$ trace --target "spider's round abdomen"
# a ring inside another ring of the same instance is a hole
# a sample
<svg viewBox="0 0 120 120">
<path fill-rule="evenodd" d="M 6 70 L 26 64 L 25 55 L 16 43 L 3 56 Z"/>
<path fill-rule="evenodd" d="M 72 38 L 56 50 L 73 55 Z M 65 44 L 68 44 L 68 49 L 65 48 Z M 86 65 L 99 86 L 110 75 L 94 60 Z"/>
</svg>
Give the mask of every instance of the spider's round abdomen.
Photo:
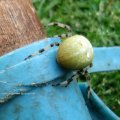
<svg viewBox="0 0 120 120">
<path fill-rule="evenodd" d="M 93 58 L 93 48 L 91 44 L 87 39 L 87 38 L 84 37 L 80 35 L 77 35 L 70 37 L 65 40 L 60 46 L 58 50 L 57 56 L 57 60 L 59 64 L 65 68 L 70 69 L 82 69 L 86 67 L 92 62 Z"/>
</svg>

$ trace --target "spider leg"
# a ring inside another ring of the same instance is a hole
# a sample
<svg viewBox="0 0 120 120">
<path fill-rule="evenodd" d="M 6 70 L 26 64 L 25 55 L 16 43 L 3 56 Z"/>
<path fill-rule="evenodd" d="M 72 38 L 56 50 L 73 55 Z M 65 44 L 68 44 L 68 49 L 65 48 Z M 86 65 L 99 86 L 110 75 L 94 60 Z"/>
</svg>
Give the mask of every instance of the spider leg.
<svg viewBox="0 0 120 120">
<path fill-rule="evenodd" d="M 49 44 L 51 45 L 45 46 L 45 48 L 43 48 L 31 54 L 24 59 L 24 60 L 28 60 L 29 59 L 42 53 L 46 51 L 55 46 L 59 46 L 61 44 L 58 42 L 53 43 Z"/>
<path fill-rule="evenodd" d="M 58 84 L 52 84 L 52 86 L 60 86 L 60 83 L 56 83 Z"/>
<path fill-rule="evenodd" d="M 93 63 L 92 63 L 88 66 L 92 67 L 93 65 Z"/>
<path fill-rule="evenodd" d="M 88 83 L 88 89 L 87 87 L 88 95 L 87 93 L 88 100 L 90 98 L 91 90 L 91 79 L 90 75 L 87 70 L 87 68 L 85 73 L 86 75 L 86 79 Z M 92 67 L 93 65 L 93 63 L 91 63 L 88 67 L 88 69 Z"/>
<path fill-rule="evenodd" d="M 68 38 L 66 37 L 71 37 L 72 35 L 72 30 L 70 26 L 66 24 L 58 22 L 54 22 L 50 23 L 45 27 L 56 26 L 63 29 L 67 30 L 67 33 L 65 34 L 56 35 L 53 37 L 59 37 L 63 39 Z"/>
<path fill-rule="evenodd" d="M 54 84 L 51 85 L 54 86 L 62 86 L 67 87 L 74 79 L 78 78 L 78 75 L 76 73 L 72 75 L 71 78 L 67 79 L 67 80 L 60 83 Z"/>
<path fill-rule="evenodd" d="M 91 90 L 91 79 L 89 74 L 87 70 L 85 72 L 85 77 L 88 84 L 87 91 L 87 98 L 89 99 L 90 98 Z"/>
<path fill-rule="evenodd" d="M 65 87 L 69 87 L 67 86 L 74 80 L 72 78 L 67 80 L 67 85 L 66 83 Z"/>
<path fill-rule="evenodd" d="M 90 98 L 91 88 L 91 79 L 89 74 L 87 70 L 89 69 L 87 68 L 91 66 L 89 66 L 83 69 L 78 71 L 77 73 L 79 74 L 79 78 L 87 81 L 88 85 L 87 90 L 87 98 L 89 99 Z"/>
<path fill-rule="evenodd" d="M 66 87 L 71 83 L 73 79 L 69 79 L 65 81 L 60 83 L 54 84 L 51 85 L 53 86 L 62 86 Z"/>
<path fill-rule="evenodd" d="M 66 29 L 70 32 L 72 31 L 70 26 L 66 24 L 58 22 L 54 22 L 50 23 L 46 26 L 57 26 L 61 28 L 65 28 Z"/>
</svg>

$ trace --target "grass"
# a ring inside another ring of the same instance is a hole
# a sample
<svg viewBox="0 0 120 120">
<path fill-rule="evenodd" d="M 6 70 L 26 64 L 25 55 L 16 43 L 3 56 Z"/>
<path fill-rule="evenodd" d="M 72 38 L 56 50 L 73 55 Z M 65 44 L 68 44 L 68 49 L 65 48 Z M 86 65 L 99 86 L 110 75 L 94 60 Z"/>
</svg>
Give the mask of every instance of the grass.
<svg viewBox="0 0 120 120">
<path fill-rule="evenodd" d="M 71 26 L 73 31 L 73 34 L 81 34 L 87 37 L 91 42 L 93 46 L 120 46 L 120 8 L 120 1 L 118 0 L 65 0 L 67 1 L 59 0 L 33 0 L 33 4 L 40 19 L 43 25 L 45 26 L 49 23 L 54 21 L 61 22 L 67 24 Z M 112 73 L 103 73 L 91 75 L 92 77 L 92 86 L 93 88 L 102 99 L 116 114 L 120 115 L 120 77 L 119 72 L 114 72 Z M 65 31 L 61 29 L 57 29 L 56 27 L 45 27 L 48 36 L 55 36 L 53 35 L 64 33 Z"/>
</svg>

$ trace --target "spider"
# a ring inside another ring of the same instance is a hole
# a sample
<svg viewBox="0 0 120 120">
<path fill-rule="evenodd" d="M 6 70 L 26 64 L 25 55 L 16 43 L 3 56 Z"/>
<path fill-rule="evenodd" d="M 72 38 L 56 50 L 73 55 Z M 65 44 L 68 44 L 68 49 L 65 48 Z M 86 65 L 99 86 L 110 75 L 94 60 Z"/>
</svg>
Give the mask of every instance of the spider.
<svg viewBox="0 0 120 120">
<path fill-rule="evenodd" d="M 90 65 L 85 68 L 84 68 L 80 70 L 75 71 L 71 77 L 67 80 L 63 82 L 55 84 L 53 84 L 53 86 L 57 86 L 62 85 L 66 87 L 73 81 L 71 80 L 77 80 L 78 82 L 79 79 L 82 80 L 84 79 L 85 80 L 88 82 L 88 86 L 87 90 L 88 94 L 88 99 L 90 96 L 91 83 L 90 85 L 91 80 L 90 76 L 88 72 L 88 70 L 91 66 L 92 68 L 92 62 Z M 50 26 L 57 26 L 68 30 L 68 33 L 66 34 L 57 35 L 54 37 L 60 37 L 62 39 L 72 36 L 72 31 L 71 27 L 65 24 L 60 23 L 56 22 L 54 22 L 47 25 Z"/>
<path fill-rule="evenodd" d="M 84 68 L 80 70 L 75 71 L 71 77 L 65 81 L 60 83 L 54 84 L 51 85 L 54 86 L 59 86 L 63 85 L 62 86 L 64 85 L 66 88 L 73 80 L 77 80 L 78 82 L 78 79 L 83 79 L 87 81 L 88 82 L 88 86 L 87 90 L 88 94 L 88 99 L 90 96 L 90 91 L 91 87 L 90 82 L 90 76 L 88 72 L 88 70 L 91 66 L 92 68 L 92 62 L 90 65 L 85 68 Z M 57 26 L 62 28 L 67 29 L 68 33 L 66 34 L 56 35 L 53 37 L 60 37 L 62 39 L 68 38 L 68 37 L 72 36 L 72 31 L 71 27 L 65 24 L 57 22 L 51 22 L 53 23 L 49 23 L 47 26 L 47 27 L 50 26 Z M 37 55 L 42 53 L 47 50 L 51 48 L 51 47 L 58 46 L 61 44 L 56 42 L 54 43 L 53 43 L 49 45 L 44 48 L 43 48 L 36 52 L 26 57 L 24 60 L 27 60 Z"/>
</svg>

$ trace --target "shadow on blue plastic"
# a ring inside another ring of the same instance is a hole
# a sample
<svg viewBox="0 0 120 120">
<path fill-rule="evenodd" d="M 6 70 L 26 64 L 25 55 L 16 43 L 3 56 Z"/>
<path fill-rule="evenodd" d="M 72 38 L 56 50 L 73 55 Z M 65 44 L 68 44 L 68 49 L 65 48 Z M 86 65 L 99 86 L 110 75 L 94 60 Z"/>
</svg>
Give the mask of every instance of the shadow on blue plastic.
<svg viewBox="0 0 120 120">
<path fill-rule="evenodd" d="M 91 94 L 89 101 L 87 98 L 87 87 L 88 87 L 87 83 L 82 83 L 80 84 L 80 88 L 81 90 L 83 95 L 89 110 L 89 112 L 93 120 L 120 120 L 120 118 L 107 107 L 95 93 L 92 89 Z"/>
</svg>

